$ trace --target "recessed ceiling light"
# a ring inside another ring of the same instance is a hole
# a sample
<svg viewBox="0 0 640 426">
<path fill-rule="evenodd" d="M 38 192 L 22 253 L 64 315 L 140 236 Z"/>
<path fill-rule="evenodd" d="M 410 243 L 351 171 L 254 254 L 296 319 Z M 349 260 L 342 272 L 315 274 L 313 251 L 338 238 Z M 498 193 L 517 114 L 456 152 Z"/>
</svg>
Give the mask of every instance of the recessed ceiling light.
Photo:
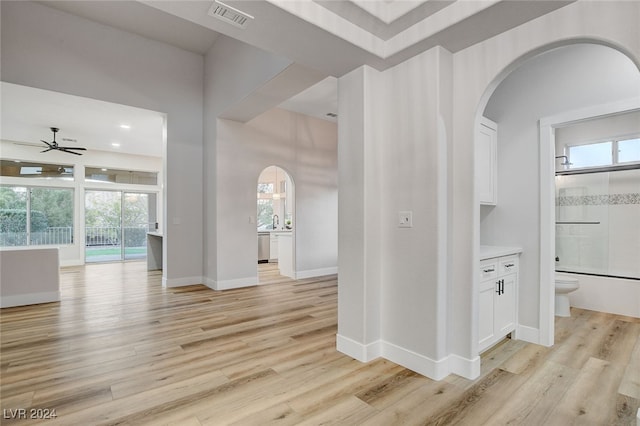
<svg viewBox="0 0 640 426">
<path fill-rule="evenodd" d="M 120 143 L 112 143 L 111 145 L 114 147 L 120 147 Z"/>
<path fill-rule="evenodd" d="M 131 126 L 127 124 L 120 124 L 120 126 L 119 127 L 123 129 L 131 129 Z"/>
<path fill-rule="evenodd" d="M 14 162 L 19 163 L 22 161 L 20 160 L 13 160 Z"/>
<path fill-rule="evenodd" d="M 107 168 L 101 168 L 101 171 L 107 171 Z"/>
</svg>

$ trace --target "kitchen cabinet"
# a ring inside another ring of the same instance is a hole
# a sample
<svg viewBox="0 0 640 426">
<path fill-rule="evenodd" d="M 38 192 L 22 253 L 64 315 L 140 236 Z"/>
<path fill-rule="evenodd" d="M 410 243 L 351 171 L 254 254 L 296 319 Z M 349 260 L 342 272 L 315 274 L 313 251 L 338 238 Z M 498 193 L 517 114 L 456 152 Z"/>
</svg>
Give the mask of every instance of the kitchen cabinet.
<svg viewBox="0 0 640 426">
<path fill-rule="evenodd" d="M 480 204 L 489 205 L 496 205 L 497 200 L 497 124 L 482 116 L 476 133 L 475 174 L 476 188 Z"/>
<path fill-rule="evenodd" d="M 500 340 L 516 329 L 518 282 L 519 255 L 515 254 L 506 256 L 485 259 L 480 262 L 479 309 L 478 335 L 479 339 L 478 349 L 480 353 Z"/>
</svg>

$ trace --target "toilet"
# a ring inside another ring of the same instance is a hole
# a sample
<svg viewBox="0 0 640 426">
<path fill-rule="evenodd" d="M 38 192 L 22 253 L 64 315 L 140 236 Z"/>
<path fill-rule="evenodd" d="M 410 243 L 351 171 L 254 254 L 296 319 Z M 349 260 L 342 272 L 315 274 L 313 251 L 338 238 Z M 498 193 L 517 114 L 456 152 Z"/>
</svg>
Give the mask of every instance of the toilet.
<svg viewBox="0 0 640 426">
<path fill-rule="evenodd" d="M 568 294 L 569 293 L 578 289 L 579 287 L 579 283 L 578 279 L 571 276 L 556 273 L 555 278 L 555 315 L 562 317 L 570 317 L 570 304 Z"/>
</svg>

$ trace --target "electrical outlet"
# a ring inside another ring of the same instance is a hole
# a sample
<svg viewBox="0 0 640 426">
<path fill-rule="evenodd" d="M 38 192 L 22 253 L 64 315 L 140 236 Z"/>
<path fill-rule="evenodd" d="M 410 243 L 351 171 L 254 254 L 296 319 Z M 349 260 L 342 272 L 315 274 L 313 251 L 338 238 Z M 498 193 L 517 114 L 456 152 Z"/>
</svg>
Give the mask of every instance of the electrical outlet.
<svg viewBox="0 0 640 426">
<path fill-rule="evenodd" d="M 411 228 L 412 226 L 412 211 L 399 211 L 398 214 L 398 227 L 405 228 Z"/>
</svg>

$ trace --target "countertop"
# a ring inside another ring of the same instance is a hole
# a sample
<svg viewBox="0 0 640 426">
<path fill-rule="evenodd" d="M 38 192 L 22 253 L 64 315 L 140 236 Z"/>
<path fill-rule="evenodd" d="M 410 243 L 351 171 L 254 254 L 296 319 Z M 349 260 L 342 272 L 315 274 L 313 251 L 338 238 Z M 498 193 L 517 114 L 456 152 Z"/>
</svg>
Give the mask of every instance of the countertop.
<svg viewBox="0 0 640 426">
<path fill-rule="evenodd" d="M 516 254 L 522 253 L 523 249 L 520 247 L 508 247 L 494 246 L 490 246 L 480 245 L 480 260 L 483 260 L 498 257 Z"/>
<path fill-rule="evenodd" d="M 147 232 L 147 235 L 159 237 L 163 237 L 163 234 L 158 232 Z"/>
</svg>

